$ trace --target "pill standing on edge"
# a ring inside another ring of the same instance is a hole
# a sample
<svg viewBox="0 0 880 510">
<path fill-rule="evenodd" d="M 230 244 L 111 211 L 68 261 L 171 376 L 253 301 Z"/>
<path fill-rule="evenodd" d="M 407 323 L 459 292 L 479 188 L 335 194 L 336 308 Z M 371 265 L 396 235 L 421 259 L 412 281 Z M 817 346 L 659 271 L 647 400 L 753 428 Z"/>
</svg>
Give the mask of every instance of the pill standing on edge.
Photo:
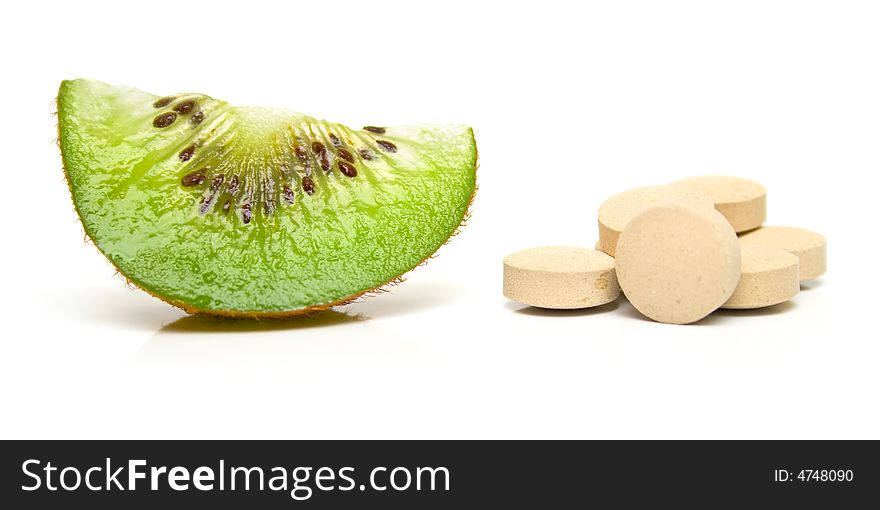
<svg viewBox="0 0 880 510">
<path fill-rule="evenodd" d="M 601 250 L 610 255 L 615 256 L 618 239 L 621 233 L 631 219 L 644 210 L 655 205 L 668 202 L 675 203 L 685 202 L 697 204 L 712 209 L 713 201 L 707 196 L 687 188 L 672 186 L 650 186 L 633 189 L 616 194 L 604 202 L 600 207 L 598 213 L 599 237 L 599 243 Z"/>
<path fill-rule="evenodd" d="M 737 233 L 748 231 L 759 227 L 766 221 L 767 213 L 767 189 L 759 183 L 744 178 L 729 176 L 702 176 L 684 179 L 674 182 L 670 186 L 686 187 L 710 197 L 714 202 L 715 207 L 731 224 Z"/>
<path fill-rule="evenodd" d="M 577 309 L 594 307 L 614 301 L 618 298 L 620 291 L 615 272 L 615 260 L 603 252 L 585 248 L 565 246 L 553 246 L 527 249 L 507 256 L 504 260 L 503 293 L 506 297 L 514 301 L 541 308 L 556 309 Z"/>
<path fill-rule="evenodd" d="M 772 226 L 766 226 L 744 234 L 740 238 L 740 242 L 743 247 L 753 246 L 782 249 L 798 257 L 800 262 L 800 281 L 805 281 L 817 278 L 827 271 L 826 238 L 820 234 L 804 229 L 792 227 Z"/>
<path fill-rule="evenodd" d="M 631 219 L 621 234 L 616 251 L 616 267 L 620 286 L 626 297 L 639 312 L 651 319 L 664 323 L 685 324 L 699 321 L 724 304 L 734 292 L 741 276 L 741 256 L 739 242 L 729 222 L 715 209 L 698 204 L 684 202 L 675 204 L 662 204 L 646 209 Z"/>
<path fill-rule="evenodd" d="M 787 301 L 797 295 L 800 289 L 799 272 L 799 261 L 798 257 L 784 250 L 751 246 L 741 247 L 742 259 L 742 275 L 734 293 L 722 307 L 726 309 L 751 309 L 771 306 Z"/>
</svg>

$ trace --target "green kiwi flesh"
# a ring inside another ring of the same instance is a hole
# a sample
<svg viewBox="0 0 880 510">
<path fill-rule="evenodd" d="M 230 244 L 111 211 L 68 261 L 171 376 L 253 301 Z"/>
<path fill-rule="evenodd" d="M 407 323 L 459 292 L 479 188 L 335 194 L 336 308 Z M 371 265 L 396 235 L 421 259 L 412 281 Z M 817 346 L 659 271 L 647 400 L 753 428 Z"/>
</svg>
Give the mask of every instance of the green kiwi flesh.
<svg viewBox="0 0 880 510">
<path fill-rule="evenodd" d="M 64 167 L 75 206 L 88 237 L 130 282 L 152 294 L 187 311 L 233 316 L 282 316 L 322 309 L 347 301 L 390 283 L 431 256 L 462 224 L 474 194 L 477 151 L 472 129 L 464 126 L 424 125 L 355 129 L 282 109 L 237 107 L 202 94 L 187 93 L 161 96 L 80 78 L 62 82 L 58 96 L 59 137 Z"/>
</svg>

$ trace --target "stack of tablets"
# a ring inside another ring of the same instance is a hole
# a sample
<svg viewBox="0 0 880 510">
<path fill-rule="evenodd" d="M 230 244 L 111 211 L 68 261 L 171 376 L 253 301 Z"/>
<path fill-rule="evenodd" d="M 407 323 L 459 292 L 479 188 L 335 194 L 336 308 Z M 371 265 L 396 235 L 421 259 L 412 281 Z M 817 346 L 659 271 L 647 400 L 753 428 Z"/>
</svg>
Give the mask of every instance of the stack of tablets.
<svg viewBox="0 0 880 510">
<path fill-rule="evenodd" d="M 537 307 L 569 309 L 597 306 L 615 300 L 621 291 L 640 313 L 658 322 L 682 324 L 696 322 L 719 308 L 760 308 L 778 304 L 793 298 L 800 291 L 800 282 L 821 276 L 826 270 L 826 240 L 819 234 L 799 228 L 762 226 L 767 216 L 766 188 L 755 182 L 737 177 L 707 176 L 685 179 L 668 185 L 639 188 L 616 194 L 600 206 L 598 215 L 599 239 L 595 250 L 572 247 L 535 248 L 510 255 L 504 260 L 504 295 L 513 300 Z"/>
</svg>

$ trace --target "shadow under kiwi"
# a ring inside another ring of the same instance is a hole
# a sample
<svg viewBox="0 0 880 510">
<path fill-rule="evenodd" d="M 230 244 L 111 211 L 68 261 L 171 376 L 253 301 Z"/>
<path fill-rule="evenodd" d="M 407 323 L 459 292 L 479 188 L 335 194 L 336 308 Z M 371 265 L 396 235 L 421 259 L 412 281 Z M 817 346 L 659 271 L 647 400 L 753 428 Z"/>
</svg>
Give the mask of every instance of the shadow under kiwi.
<svg viewBox="0 0 880 510">
<path fill-rule="evenodd" d="M 504 305 L 515 313 L 523 315 L 543 317 L 576 317 L 596 315 L 613 311 L 619 307 L 618 300 L 595 307 L 579 309 L 549 309 L 525 305 L 508 301 Z"/>
<path fill-rule="evenodd" d="M 320 372 L 341 361 L 360 366 L 370 366 L 374 361 L 389 362 L 422 363 L 431 358 L 417 339 L 400 337 L 362 316 L 334 310 L 328 310 L 308 315 L 290 318 L 265 320 L 220 318 L 202 315 L 184 317 L 165 326 L 153 335 L 130 360 L 131 366 L 155 370 L 170 370 L 177 376 L 189 378 L 195 369 L 219 377 L 271 378 L 298 384 L 321 376 Z"/>
<path fill-rule="evenodd" d="M 157 333 L 198 334 L 237 333 L 283 331 L 323 328 L 366 321 L 367 317 L 329 309 L 312 313 L 284 318 L 235 318 L 221 317 L 204 314 L 196 314 L 183 317 L 162 327 Z"/>
<path fill-rule="evenodd" d="M 162 327 L 158 333 L 230 333 L 299 330 L 335 327 L 382 318 L 416 313 L 454 300 L 463 293 L 463 288 L 457 285 L 440 282 L 405 282 L 372 296 L 363 297 L 348 305 L 342 305 L 326 310 L 280 318 L 232 318 L 213 316 L 209 314 L 197 314 L 184 317 Z"/>
</svg>

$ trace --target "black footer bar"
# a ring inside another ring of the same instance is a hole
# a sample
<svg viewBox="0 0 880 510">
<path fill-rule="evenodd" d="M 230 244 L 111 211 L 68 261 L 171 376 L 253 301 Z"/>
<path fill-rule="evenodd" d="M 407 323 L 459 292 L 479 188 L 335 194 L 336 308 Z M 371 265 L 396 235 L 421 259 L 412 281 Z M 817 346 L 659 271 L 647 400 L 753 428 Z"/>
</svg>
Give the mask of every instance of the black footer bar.
<svg viewBox="0 0 880 510">
<path fill-rule="evenodd" d="M 4 508 L 60 508 L 64 505 L 85 505 L 89 508 L 201 508 L 345 508 L 370 504 L 380 508 L 568 508 L 575 507 L 624 508 L 674 504 L 678 508 L 711 508 L 747 505 L 751 508 L 798 504 L 800 508 L 854 508 L 880 504 L 880 448 L 873 441 L 255 441 L 5 441 L 2 446 L 2 499 Z"/>
</svg>

